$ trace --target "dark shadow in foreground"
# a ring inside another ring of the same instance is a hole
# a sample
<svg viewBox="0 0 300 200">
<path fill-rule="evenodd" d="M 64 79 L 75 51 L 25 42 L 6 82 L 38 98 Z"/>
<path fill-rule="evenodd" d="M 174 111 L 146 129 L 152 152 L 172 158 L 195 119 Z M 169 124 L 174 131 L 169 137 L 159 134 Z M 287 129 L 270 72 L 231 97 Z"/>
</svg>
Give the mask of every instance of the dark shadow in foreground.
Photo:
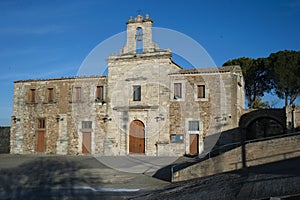
<svg viewBox="0 0 300 200">
<path fill-rule="evenodd" d="M 278 197 L 278 198 L 291 200 L 300 198 L 300 186 L 299 188 L 300 180 L 300 157 L 285 160 L 257 166 L 249 167 L 246 170 L 242 169 L 238 170 L 190 180 L 174 183 L 167 187 L 157 191 L 141 195 L 134 198 L 135 200 L 142 199 L 187 199 L 241 199 L 270 199 L 270 197 Z"/>
<path fill-rule="evenodd" d="M 48 197 L 52 194 L 60 198 L 69 197 L 82 197 L 79 199 L 92 199 L 94 194 L 91 192 L 86 196 L 79 196 L 73 189 L 75 186 L 84 185 L 93 181 L 87 172 L 86 173 L 79 175 L 75 173 L 84 167 L 84 163 L 67 160 L 66 157 L 38 157 L 32 161 L 24 163 L 24 164 L 14 168 L 0 170 L 0 199 L 41 199 L 41 197 Z M 69 188 L 66 190 L 63 188 Z"/>
</svg>

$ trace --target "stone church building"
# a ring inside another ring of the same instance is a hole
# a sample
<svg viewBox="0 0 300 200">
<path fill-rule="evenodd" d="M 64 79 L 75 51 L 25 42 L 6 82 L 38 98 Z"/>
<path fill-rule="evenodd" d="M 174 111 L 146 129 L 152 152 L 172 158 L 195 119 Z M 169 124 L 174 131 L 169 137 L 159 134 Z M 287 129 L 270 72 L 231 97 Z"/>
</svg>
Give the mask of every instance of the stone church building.
<svg viewBox="0 0 300 200">
<path fill-rule="evenodd" d="M 31 154 L 35 153 L 56 154 L 72 154 L 115 155 L 141 154 L 148 156 L 175 156 L 187 154 L 199 154 L 203 151 L 205 141 L 209 136 L 238 127 L 238 122 L 244 107 L 244 83 L 242 73 L 239 66 L 185 69 L 172 60 L 172 52 L 168 49 L 161 49 L 152 40 L 152 20 L 148 15 L 144 17 L 140 15 L 127 21 L 127 40 L 125 46 L 121 48 L 119 55 L 108 55 L 107 59 L 108 71 L 107 76 L 99 76 L 64 78 L 57 78 L 41 80 L 23 80 L 14 82 L 14 99 L 13 114 L 11 122 L 11 154 Z"/>
</svg>

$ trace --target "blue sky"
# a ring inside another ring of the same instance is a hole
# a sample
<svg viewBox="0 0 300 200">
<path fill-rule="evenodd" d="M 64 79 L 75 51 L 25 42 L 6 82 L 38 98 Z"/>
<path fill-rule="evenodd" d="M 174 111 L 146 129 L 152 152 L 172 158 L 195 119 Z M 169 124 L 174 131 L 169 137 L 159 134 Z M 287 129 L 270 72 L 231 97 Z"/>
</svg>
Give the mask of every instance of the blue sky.
<svg viewBox="0 0 300 200">
<path fill-rule="evenodd" d="M 245 56 L 254 58 L 261 57 L 266 57 L 271 53 L 281 50 L 300 50 L 300 1 L 296 0 L 248 0 L 244 1 L 236 0 L 213 0 L 209 1 L 197 0 L 184 1 L 176 0 L 169 1 L 147 0 L 125 1 L 121 0 L 117 1 L 107 0 L 98 1 L 86 0 L 54 0 L 50 1 L 42 0 L 0 0 L 0 55 L 1 65 L 0 86 L 1 95 L 0 108 L 0 126 L 9 125 L 12 111 L 13 93 L 13 82 L 17 80 L 45 78 L 66 77 L 75 76 L 82 62 L 92 49 L 107 38 L 126 30 L 126 22 L 130 16 L 136 16 L 139 9 L 142 15 L 149 13 L 154 22 L 153 26 L 167 28 L 181 32 L 191 37 L 204 47 L 219 67 L 227 60 Z M 276 102 L 275 97 L 272 101 Z"/>
</svg>

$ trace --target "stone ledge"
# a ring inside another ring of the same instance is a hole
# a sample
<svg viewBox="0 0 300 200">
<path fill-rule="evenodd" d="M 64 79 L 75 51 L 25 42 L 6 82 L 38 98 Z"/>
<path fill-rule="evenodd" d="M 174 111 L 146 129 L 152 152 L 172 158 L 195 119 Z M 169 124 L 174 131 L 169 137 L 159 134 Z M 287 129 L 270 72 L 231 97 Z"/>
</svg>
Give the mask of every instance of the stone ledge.
<svg viewBox="0 0 300 200">
<path fill-rule="evenodd" d="M 137 105 L 133 106 L 118 106 L 113 108 L 113 110 L 120 111 L 135 110 L 155 110 L 159 108 L 159 106 L 157 105 L 150 106 L 148 105 Z"/>
</svg>

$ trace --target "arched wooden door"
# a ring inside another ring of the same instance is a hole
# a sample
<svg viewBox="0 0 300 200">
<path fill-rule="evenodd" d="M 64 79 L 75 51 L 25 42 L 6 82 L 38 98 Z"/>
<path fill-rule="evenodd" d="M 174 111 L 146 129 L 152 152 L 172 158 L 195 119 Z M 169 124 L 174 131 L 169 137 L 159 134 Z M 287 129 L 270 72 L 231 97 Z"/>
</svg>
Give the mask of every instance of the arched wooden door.
<svg viewBox="0 0 300 200">
<path fill-rule="evenodd" d="M 145 153 L 145 129 L 144 125 L 141 121 L 137 120 L 135 120 L 131 122 L 129 130 L 129 153 Z"/>
</svg>

